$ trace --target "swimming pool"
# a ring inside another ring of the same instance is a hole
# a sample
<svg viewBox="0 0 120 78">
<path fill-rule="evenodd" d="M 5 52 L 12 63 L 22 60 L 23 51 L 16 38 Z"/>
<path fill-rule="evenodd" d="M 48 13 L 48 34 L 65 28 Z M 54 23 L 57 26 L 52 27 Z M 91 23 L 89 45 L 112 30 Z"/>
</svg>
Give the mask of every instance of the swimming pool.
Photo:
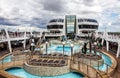
<svg viewBox="0 0 120 78">
<path fill-rule="evenodd" d="M 106 65 L 107 63 L 110 67 L 112 64 L 112 62 L 110 57 L 106 55 L 101 53 L 96 53 L 99 54 L 97 55 L 102 54 L 102 58 L 104 59 L 104 64 L 100 65 L 99 68 L 99 70 L 103 71 L 107 70 L 107 65 Z M 98 69 L 98 67 L 93 67 L 97 69 Z"/>
<path fill-rule="evenodd" d="M 83 76 L 84 75 L 74 72 L 69 72 L 69 73 L 57 76 L 53 76 L 51 77 L 47 76 L 49 77 L 38 76 L 30 74 L 23 69 L 23 68 L 18 67 L 14 67 L 12 68 L 6 69 L 7 72 L 13 75 L 19 76 L 25 78 L 82 78 Z"/>
<path fill-rule="evenodd" d="M 52 45 L 48 47 L 48 53 L 55 52 L 61 52 L 59 53 L 63 52 L 63 45 Z M 71 46 L 69 45 L 65 45 L 64 48 L 64 53 L 68 55 L 72 54 L 71 53 Z M 78 51 L 78 53 L 80 49 L 80 45 L 75 45 L 73 46 L 73 50 L 74 52 Z"/>
<path fill-rule="evenodd" d="M 10 62 L 11 62 L 12 55 L 10 55 L 8 56 L 3 59 L 3 63 Z"/>
<path fill-rule="evenodd" d="M 110 57 L 104 54 L 97 52 L 98 55 L 101 54 L 105 64 L 99 66 L 99 70 L 104 71 L 107 69 L 107 65 L 106 65 L 107 63 L 110 67 L 112 64 L 112 62 Z M 11 62 L 11 59 L 12 55 L 10 55 L 8 56 L 3 59 L 3 63 L 10 62 Z M 57 47 L 60 48 L 58 49 L 56 50 L 59 50 L 60 49 L 59 53 L 60 51 L 61 53 L 61 49 L 63 49 L 63 47 Z M 69 51 L 70 49 L 70 47 L 65 47 L 65 49 Z M 98 69 L 98 67 L 96 65 L 94 68 Z M 86 51 L 89 52 L 89 51 L 90 50 Z M 53 48 L 54 48 L 54 47 L 53 46 Z M 92 50 L 92 52 L 93 52 L 93 51 Z M 69 52 L 68 51 L 68 53 L 69 53 Z"/>
<path fill-rule="evenodd" d="M 25 70 L 21 68 L 17 69 L 19 68 L 16 69 L 16 68 L 12 70 L 6 70 L 11 74 L 19 76 L 24 76 L 24 78 L 28 78 L 28 76 L 31 76 L 31 78 L 35 77 L 36 78 L 41 78 L 37 76 L 35 76 L 30 74 L 25 71 L 23 71 Z M 107 63 L 110 67 L 112 64 L 112 62 L 110 57 L 104 54 L 97 52 L 98 56 L 99 55 L 101 54 L 105 64 L 99 66 L 99 70 L 104 71 L 108 70 L 107 69 L 107 65 L 106 65 Z M 51 53 L 52 51 L 55 52 L 63 52 L 63 45 L 56 45 L 58 46 L 54 45 L 52 45 L 48 47 L 48 53 Z M 53 77 L 43 77 L 46 78 L 66 78 L 66 77 L 71 75 L 72 76 L 73 75 L 73 77 L 68 77 L 70 78 L 78 78 L 79 75 L 76 75 L 75 73 L 71 72 L 62 76 L 58 76 L 56 77 L 57 76 Z M 66 54 L 70 55 L 71 53 L 71 46 L 67 45 L 65 45 L 64 48 L 65 55 Z M 11 62 L 11 59 L 12 55 L 10 55 L 8 56 L 3 59 L 3 63 L 10 62 Z M 80 48 L 80 45 L 74 45 L 73 49 L 74 51 L 78 50 L 79 51 L 78 49 Z M 93 68 L 98 69 L 98 67 L 96 66 Z M 89 53 L 89 49 L 87 52 Z M 92 52 L 93 54 L 93 51 Z M 75 75 L 75 77 L 74 76 Z"/>
<path fill-rule="evenodd" d="M 110 57 L 100 52 L 97 52 L 97 55 L 102 55 L 102 59 L 104 60 L 104 64 L 103 64 L 98 67 L 99 66 L 94 66 L 95 69 L 98 69 L 99 67 L 99 70 L 104 71 L 108 70 L 107 69 L 107 65 L 106 65 L 107 63 L 110 67 L 112 65 L 112 61 Z M 91 51 L 87 50 L 87 54 L 88 53 Z M 93 53 L 94 53 L 93 49 L 92 52 Z"/>
<path fill-rule="evenodd" d="M 97 52 L 98 55 L 101 54 L 105 64 L 103 64 L 99 66 L 99 70 L 104 71 L 107 69 L 107 65 L 106 65 L 107 63 L 110 67 L 112 64 L 112 62 L 110 57 L 104 54 Z M 12 55 L 10 55 L 8 56 L 3 59 L 3 63 L 10 62 L 11 62 Z M 58 46 L 56 50 L 58 50 L 58 52 L 62 52 L 60 51 L 64 48 L 61 46 L 59 46 L 59 48 Z M 69 55 L 70 54 L 69 51 L 71 50 L 70 47 L 64 47 L 65 50 L 68 50 Z M 97 69 L 98 69 L 98 66 L 93 67 Z M 89 49 L 87 52 L 89 53 Z M 55 48 L 54 46 L 53 48 Z M 93 51 L 92 52 L 93 54 Z"/>
</svg>

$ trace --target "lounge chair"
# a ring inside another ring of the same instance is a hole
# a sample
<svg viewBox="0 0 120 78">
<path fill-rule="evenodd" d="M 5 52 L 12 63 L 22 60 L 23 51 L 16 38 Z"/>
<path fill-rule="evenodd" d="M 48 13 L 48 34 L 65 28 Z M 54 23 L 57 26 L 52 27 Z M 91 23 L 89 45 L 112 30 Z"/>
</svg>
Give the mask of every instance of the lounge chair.
<svg viewBox="0 0 120 78">
<path fill-rule="evenodd" d="M 67 64 L 67 60 L 61 60 L 60 65 L 62 66 L 66 66 Z"/>
<path fill-rule="evenodd" d="M 59 62 L 61 61 L 59 60 L 55 60 L 54 62 L 54 66 L 60 66 Z"/>
<path fill-rule="evenodd" d="M 42 65 L 45 66 L 43 65 L 47 65 L 47 63 L 48 59 L 47 61 L 46 59 L 42 61 Z"/>
<path fill-rule="evenodd" d="M 55 60 L 50 60 L 47 62 L 47 66 L 52 66 L 54 61 Z"/>
</svg>

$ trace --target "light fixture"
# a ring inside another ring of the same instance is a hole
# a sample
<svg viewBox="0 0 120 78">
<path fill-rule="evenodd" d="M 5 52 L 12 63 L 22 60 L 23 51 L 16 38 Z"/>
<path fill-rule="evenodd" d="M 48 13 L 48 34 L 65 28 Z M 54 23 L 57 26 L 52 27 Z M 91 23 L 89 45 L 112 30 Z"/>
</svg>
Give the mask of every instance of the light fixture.
<svg viewBox="0 0 120 78">
<path fill-rule="evenodd" d="M 46 40 L 46 55 L 47 53 L 47 46 L 48 42 Z"/>
<path fill-rule="evenodd" d="M 63 45 L 65 45 L 65 42 L 62 42 Z"/>
<path fill-rule="evenodd" d="M 71 48 L 72 47 L 75 45 L 71 44 Z"/>
<path fill-rule="evenodd" d="M 97 42 L 94 42 L 94 45 L 97 45 Z"/>
<path fill-rule="evenodd" d="M 47 40 L 46 43 L 47 44 L 48 44 Z"/>
</svg>

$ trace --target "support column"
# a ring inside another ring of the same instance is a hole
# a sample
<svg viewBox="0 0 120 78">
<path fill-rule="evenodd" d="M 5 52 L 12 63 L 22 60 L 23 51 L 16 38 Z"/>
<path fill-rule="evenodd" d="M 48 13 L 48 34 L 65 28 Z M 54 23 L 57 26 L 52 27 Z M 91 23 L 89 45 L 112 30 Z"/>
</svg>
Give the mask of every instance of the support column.
<svg viewBox="0 0 120 78">
<path fill-rule="evenodd" d="M 110 42 L 106 41 L 106 48 L 108 52 L 109 50 L 109 43 Z"/>
<path fill-rule="evenodd" d="M 31 36 L 33 36 L 32 30 L 30 33 Z"/>
<path fill-rule="evenodd" d="M 31 26 L 30 32 L 30 36 L 33 36 L 33 33 L 32 28 Z"/>
<path fill-rule="evenodd" d="M 103 37 L 102 40 L 101 44 L 103 45 L 104 41 Z"/>
<path fill-rule="evenodd" d="M 25 50 L 26 46 L 26 30 L 24 33 L 24 40 L 23 47 Z"/>
<path fill-rule="evenodd" d="M 7 38 L 9 51 L 12 53 L 11 43 L 9 35 L 7 29 L 5 29 L 5 31 Z"/>
<path fill-rule="evenodd" d="M 116 57 L 119 57 L 120 53 L 120 40 L 118 43 L 118 47 Z"/>
</svg>

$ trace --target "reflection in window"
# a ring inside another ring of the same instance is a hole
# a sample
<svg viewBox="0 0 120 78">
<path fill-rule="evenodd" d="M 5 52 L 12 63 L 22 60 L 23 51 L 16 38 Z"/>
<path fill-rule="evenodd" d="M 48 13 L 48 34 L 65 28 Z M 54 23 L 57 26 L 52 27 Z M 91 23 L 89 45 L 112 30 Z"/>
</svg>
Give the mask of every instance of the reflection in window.
<svg viewBox="0 0 120 78">
<path fill-rule="evenodd" d="M 85 29 L 83 28 L 88 29 L 98 29 L 98 26 L 96 25 L 79 25 L 80 30 L 81 29 Z"/>
<path fill-rule="evenodd" d="M 48 25 L 47 28 L 50 29 L 63 29 L 63 25 Z"/>
<path fill-rule="evenodd" d="M 67 30 L 67 33 L 74 33 L 75 31 L 75 24 L 76 16 L 74 15 L 69 15 L 71 16 L 66 16 L 66 20 L 67 26 L 66 24 L 67 28 L 66 26 Z"/>
</svg>

